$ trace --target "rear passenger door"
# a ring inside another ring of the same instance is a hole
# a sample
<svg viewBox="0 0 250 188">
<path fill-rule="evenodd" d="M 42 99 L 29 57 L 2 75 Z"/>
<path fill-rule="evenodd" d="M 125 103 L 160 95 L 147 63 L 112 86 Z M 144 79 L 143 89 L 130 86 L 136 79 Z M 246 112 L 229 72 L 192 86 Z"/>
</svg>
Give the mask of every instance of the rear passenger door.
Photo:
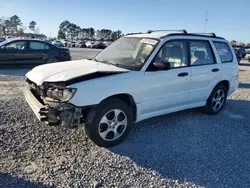
<svg viewBox="0 0 250 188">
<path fill-rule="evenodd" d="M 189 100 L 191 104 L 203 102 L 205 102 L 211 93 L 211 89 L 216 81 L 220 72 L 219 65 L 217 64 L 215 56 L 210 43 L 208 40 L 190 40 L 188 41 L 189 45 L 190 63 L 192 73 L 192 77 L 191 81 L 190 86 Z"/>
<path fill-rule="evenodd" d="M 30 41 L 29 43 L 29 47 L 27 52 L 27 56 L 28 54 L 30 60 L 30 64 L 43 64 L 48 55 L 48 51 L 50 48 L 51 47 L 47 44 L 43 42 L 37 41 Z"/>
</svg>

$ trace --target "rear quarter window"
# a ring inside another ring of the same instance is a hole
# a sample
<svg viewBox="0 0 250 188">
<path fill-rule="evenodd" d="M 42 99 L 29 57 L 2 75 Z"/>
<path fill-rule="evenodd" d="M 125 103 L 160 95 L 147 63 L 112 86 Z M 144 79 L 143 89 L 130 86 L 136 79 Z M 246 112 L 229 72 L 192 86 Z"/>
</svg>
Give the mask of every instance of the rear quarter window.
<svg viewBox="0 0 250 188">
<path fill-rule="evenodd" d="M 216 41 L 213 42 L 216 48 L 219 55 L 220 59 L 222 63 L 228 63 L 233 62 L 233 55 L 231 49 L 227 43 L 225 42 L 214 42 Z"/>
</svg>

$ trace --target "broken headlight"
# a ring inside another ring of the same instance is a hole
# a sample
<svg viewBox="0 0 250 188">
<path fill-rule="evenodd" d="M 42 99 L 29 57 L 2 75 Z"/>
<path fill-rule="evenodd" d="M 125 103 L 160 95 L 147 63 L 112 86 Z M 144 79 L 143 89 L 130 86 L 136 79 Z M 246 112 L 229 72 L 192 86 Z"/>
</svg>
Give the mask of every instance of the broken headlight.
<svg viewBox="0 0 250 188">
<path fill-rule="evenodd" d="M 66 102 L 72 98 L 76 92 L 77 89 L 75 88 L 49 88 L 46 93 L 46 97 L 45 100 L 49 101 L 58 102 L 56 101 L 61 102 Z"/>
</svg>

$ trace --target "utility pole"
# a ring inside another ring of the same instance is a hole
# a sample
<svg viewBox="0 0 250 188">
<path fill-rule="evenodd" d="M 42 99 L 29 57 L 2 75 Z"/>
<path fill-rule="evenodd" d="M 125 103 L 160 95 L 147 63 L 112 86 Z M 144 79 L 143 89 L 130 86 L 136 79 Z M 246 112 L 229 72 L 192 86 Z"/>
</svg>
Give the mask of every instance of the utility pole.
<svg viewBox="0 0 250 188">
<path fill-rule="evenodd" d="M 208 19 L 208 12 L 206 12 L 205 22 L 204 27 L 204 34 L 206 31 L 206 27 Z"/>
</svg>

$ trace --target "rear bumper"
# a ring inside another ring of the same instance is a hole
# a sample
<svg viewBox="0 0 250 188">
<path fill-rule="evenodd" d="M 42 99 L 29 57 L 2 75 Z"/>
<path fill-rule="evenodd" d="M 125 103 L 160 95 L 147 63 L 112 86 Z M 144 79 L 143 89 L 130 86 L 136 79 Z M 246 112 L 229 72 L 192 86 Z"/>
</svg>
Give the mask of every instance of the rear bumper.
<svg viewBox="0 0 250 188">
<path fill-rule="evenodd" d="M 71 56 L 66 56 L 68 57 L 61 57 L 60 56 L 59 61 L 71 61 L 72 60 Z"/>
<path fill-rule="evenodd" d="M 231 79 L 230 84 L 229 93 L 228 91 L 228 96 L 229 96 L 237 90 L 239 86 L 239 81 L 237 77 L 233 77 L 235 78 Z"/>
</svg>

